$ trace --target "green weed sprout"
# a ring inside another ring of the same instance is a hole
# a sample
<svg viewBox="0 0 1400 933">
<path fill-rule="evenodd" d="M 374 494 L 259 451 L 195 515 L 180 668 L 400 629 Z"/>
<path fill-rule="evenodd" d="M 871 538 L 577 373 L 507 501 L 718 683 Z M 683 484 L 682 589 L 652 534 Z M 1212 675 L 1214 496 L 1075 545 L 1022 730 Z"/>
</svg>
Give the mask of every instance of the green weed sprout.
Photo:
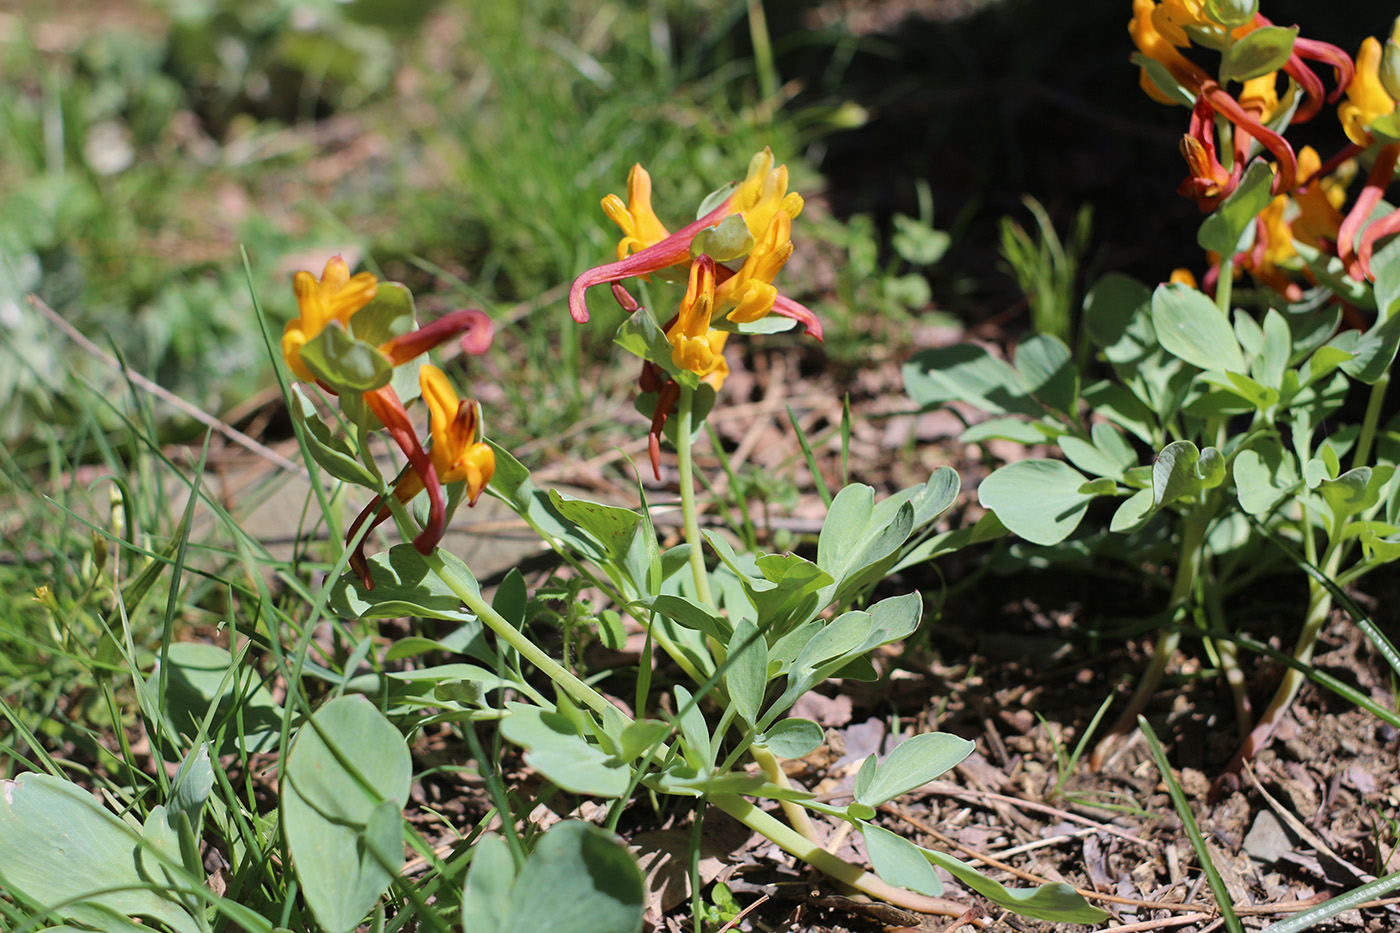
<svg viewBox="0 0 1400 933">
<path fill-rule="evenodd" d="M 1347 585 L 1400 555 L 1400 497 L 1393 427 L 1380 419 L 1400 336 L 1400 241 L 1400 214 L 1382 200 L 1400 156 L 1396 41 L 1366 40 L 1355 63 L 1338 48 L 1273 25 L 1249 3 L 1200 5 L 1134 0 L 1131 27 L 1144 88 L 1155 101 L 1192 108 L 1182 148 L 1189 172 L 1179 189 L 1207 214 L 1196 236 L 1210 263 L 1201 287 L 1187 269 L 1152 289 L 1116 273 L 1102 278 L 1084 299 L 1082 325 L 1105 374 L 1082 378 L 1063 339 L 1041 333 L 1021 343 L 1011 365 L 972 345 L 921 352 L 905 369 L 907 390 L 923 406 L 966 401 L 994 416 L 963 433 L 965 442 L 998 438 L 1057 447 L 1064 459 L 1028 459 L 1004 465 L 981 483 L 979 500 L 1002 526 L 1055 557 L 1098 497 L 1122 498 L 1106 528 L 1079 536 L 1081 545 L 1135 567 L 1176 563 L 1152 659 L 1129 703 L 1094 752 L 1097 767 L 1151 699 L 1185 632 L 1198 631 L 1234 693 L 1241 740 L 1232 768 L 1264 748 L 1302 681 L 1334 597 L 1325 580 Z M 1319 574 L 1307 578 L 1308 598 L 1290 667 L 1256 722 L 1237 652 L 1238 634 L 1225 602 L 1269 571 L 1294 566 L 1274 541 L 1297 547 Z M 1324 84 L 1309 62 L 1330 66 L 1345 144 L 1326 161 L 1307 146 L 1296 153 L 1283 134 L 1323 110 Z M 1359 423 L 1339 423 L 1343 403 L 1353 390 L 1366 398 Z M 1186 52 L 1220 53 L 1214 78 Z M 1257 288 L 1235 294 L 1233 284 L 1244 274 Z M 1350 192 L 1358 166 L 1369 167 L 1359 191 Z"/>
</svg>

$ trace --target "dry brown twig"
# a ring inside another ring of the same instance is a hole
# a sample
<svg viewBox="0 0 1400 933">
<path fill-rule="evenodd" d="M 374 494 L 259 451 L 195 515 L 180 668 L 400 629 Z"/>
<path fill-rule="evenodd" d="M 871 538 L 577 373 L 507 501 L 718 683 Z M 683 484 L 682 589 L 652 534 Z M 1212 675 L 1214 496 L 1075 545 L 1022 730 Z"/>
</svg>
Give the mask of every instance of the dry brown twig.
<svg viewBox="0 0 1400 933">
<path fill-rule="evenodd" d="M 31 294 L 27 298 L 28 303 L 60 330 L 81 349 L 108 367 L 120 373 L 134 385 L 223 436 L 284 470 L 291 472 L 303 472 L 303 468 L 287 458 L 131 369 L 104 351 L 59 315 L 38 296 Z"/>
</svg>

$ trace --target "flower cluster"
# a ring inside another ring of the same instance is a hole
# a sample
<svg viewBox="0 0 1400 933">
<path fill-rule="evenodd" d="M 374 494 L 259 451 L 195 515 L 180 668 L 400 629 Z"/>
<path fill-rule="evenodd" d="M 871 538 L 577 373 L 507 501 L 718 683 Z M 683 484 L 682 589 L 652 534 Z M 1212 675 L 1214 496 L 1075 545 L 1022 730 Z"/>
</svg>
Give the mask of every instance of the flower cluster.
<svg viewBox="0 0 1400 933">
<path fill-rule="evenodd" d="M 1245 241 L 1231 259 L 1230 275 L 1242 270 L 1292 301 L 1301 297 L 1303 286 L 1318 281 L 1317 262 L 1339 261 L 1339 271 L 1359 283 L 1371 279 L 1370 260 L 1380 240 L 1400 231 L 1400 212 L 1373 216 L 1394 176 L 1400 152 L 1400 36 L 1365 39 L 1354 61 L 1336 46 L 1299 36 L 1298 29 L 1277 27 L 1257 11 L 1257 0 L 1134 0 L 1129 30 L 1138 51 L 1142 88 L 1156 101 L 1193 108 L 1181 149 L 1190 172 L 1178 191 L 1196 201 L 1204 213 L 1215 211 L 1244 185 L 1251 158 L 1263 155 L 1271 173 L 1268 204 L 1256 213 L 1252 243 Z M 1296 152 L 1284 135 L 1289 126 L 1312 120 L 1327 103 L 1333 104 L 1347 142 L 1327 160 L 1308 146 Z M 1213 76 L 1189 54 L 1201 49 L 1221 54 L 1218 75 Z M 1348 188 L 1360 165 L 1369 167 L 1364 185 L 1347 207 Z M 1335 83 L 1329 93 L 1313 64 L 1326 65 Z M 1205 280 L 1208 287 L 1222 274 L 1218 257 Z M 1225 90 L 1232 80 L 1242 86 L 1236 95 Z"/>
<path fill-rule="evenodd" d="M 569 294 L 569 309 L 575 321 L 585 322 L 590 318 L 584 295 L 591 286 L 609 284 L 618 303 L 631 315 L 641 307 L 620 283 L 631 278 L 685 281 L 688 285 L 677 314 L 663 326 L 670 349 L 670 360 L 646 360 L 639 383 L 643 391 L 658 394 L 650 432 L 650 456 L 659 477 L 659 436 L 682 388 L 674 376 L 685 371 L 718 390 L 729 372 L 723 353 L 728 336 L 740 325 L 755 323 L 772 313 L 795 320 L 820 341 L 821 326 L 810 310 L 779 293 L 773 281 L 793 253 L 792 223 L 804 207 L 800 195 L 789 191 L 786 165 L 774 167 L 772 151 L 766 149 L 752 157 L 746 179 L 712 197 L 717 203 L 693 222 L 672 234 L 653 211 L 651 176 L 638 164 L 629 173 L 626 202 L 612 193 L 602 200 L 603 211 L 622 230 L 616 261 L 589 270 L 575 280 Z"/>
<path fill-rule="evenodd" d="M 441 369 L 423 363 L 418 372 L 419 389 L 429 411 L 431 449 L 425 449 L 392 380 L 394 370 L 455 337 L 466 353 L 483 354 L 492 343 L 493 327 L 489 317 L 477 309 L 461 309 L 422 327 L 413 327 L 411 299 L 405 298 L 396 305 L 385 301 L 383 310 L 370 307 L 384 294 L 377 277 L 365 271 L 352 277 L 342 256 L 330 258 L 319 280 L 309 271 L 297 272 L 293 283 L 300 315 L 286 325 L 282 341 L 283 358 L 294 375 L 340 397 L 347 411 L 362 411 L 362 427 L 386 429 L 409 462 L 389 496 L 403 505 L 425 490 L 429 497 L 428 521 L 413 542 L 420 553 L 429 554 L 444 534 L 447 519 L 443 485 L 463 482 L 469 503 L 473 506 L 493 475 L 496 462 L 491 448 L 482 441 L 480 408 L 474 400 L 460 400 Z M 359 514 L 348 531 L 347 542 L 353 540 L 368 519 L 372 528 L 393 514 L 391 502 L 381 493 Z M 368 588 L 372 588 L 362 538 L 349 561 Z M 394 284 L 400 295 L 407 291 Z"/>
</svg>

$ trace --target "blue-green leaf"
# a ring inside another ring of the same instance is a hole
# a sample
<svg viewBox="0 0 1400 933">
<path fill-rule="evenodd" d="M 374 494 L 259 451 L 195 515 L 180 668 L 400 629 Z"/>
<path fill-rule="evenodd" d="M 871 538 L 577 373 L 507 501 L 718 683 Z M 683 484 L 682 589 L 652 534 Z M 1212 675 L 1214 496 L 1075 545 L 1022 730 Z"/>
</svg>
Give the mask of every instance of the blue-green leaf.
<svg viewBox="0 0 1400 933">
<path fill-rule="evenodd" d="M 950 734 L 934 732 L 917 735 L 902 742 L 875 766 L 873 774 L 855 794 L 856 801 L 871 807 L 876 807 L 919 787 L 951 769 L 971 754 L 975 747 L 974 743 Z"/>
<path fill-rule="evenodd" d="M 861 820 L 859 827 L 865 839 L 867 852 L 876 875 L 889 884 L 934 897 L 940 896 L 943 892 L 943 886 L 932 865 L 924 856 L 919 847 L 894 833 Z"/>
<path fill-rule="evenodd" d="M 1048 334 L 1039 334 L 1022 343 L 1016 352 L 1015 365 L 1026 391 L 1053 410 L 1069 413 L 1074 411 L 1078 393 L 1078 375 L 1069 349 L 1059 338 Z"/>
<path fill-rule="evenodd" d="M 766 745 L 773 754 L 781 758 L 799 758 L 811 753 L 820 745 L 824 737 L 823 729 L 816 723 L 806 719 L 793 717 L 779 720 L 756 740 L 761 744 Z"/>
<path fill-rule="evenodd" d="M 984 479 L 978 490 L 980 504 L 996 513 L 999 520 L 1011 531 L 1036 544 L 1053 545 L 1065 539 L 1078 526 L 1095 494 L 1082 492 L 1087 477 L 1062 462 L 1050 460 L 1023 460 L 1002 467 Z"/>
<path fill-rule="evenodd" d="M 331 933 L 354 930 L 386 890 L 405 860 L 401 843 L 386 864 L 381 862 L 383 853 L 369 846 L 367 835 L 375 809 L 386 803 L 397 817 L 407 799 L 412 771 L 411 757 L 402 735 L 365 697 L 352 695 L 334 699 L 322 706 L 299 731 L 284 768 L 280 802 L 283 828 L 304 897 L 321 926 Z"/>
<path fill-rule="evenodd" d="M 902 367 L 906 390 L 912 399 L 922 407 L 938 406 L 953 400 L 966 402 L 993 414 L 1015 413 L 1036 416 L 1043 414 L 1043 407 L 1027 393 L 1020 376 L 1009 364 L 993 356 L 984 348 L 970 344 L 956 344 L 947 347 L 924 349 Z"/>
<path fill-rule="evenodd" d="M 1265 26 L 1253 30 L 1229 44 L 1222 58 L 1220 73 L 1221 84 L 1231 81 L 1242 82 L 1277 71 L 1287 63 L 1292 53 L 1294 41 L 1299 31 L 1298 27 Z"/>
<path fill-rule="evenodd" d="M 1240 348 L 1229 322 L 1212 301 L 1196 289 L 1178 283 L 1162 284 L 1154 292 L 1152 302 L 1152 324 L 1162 347 L 1175 356 L 1201 369 L 1243 373 L 1247 371 Z"/>
</svg>

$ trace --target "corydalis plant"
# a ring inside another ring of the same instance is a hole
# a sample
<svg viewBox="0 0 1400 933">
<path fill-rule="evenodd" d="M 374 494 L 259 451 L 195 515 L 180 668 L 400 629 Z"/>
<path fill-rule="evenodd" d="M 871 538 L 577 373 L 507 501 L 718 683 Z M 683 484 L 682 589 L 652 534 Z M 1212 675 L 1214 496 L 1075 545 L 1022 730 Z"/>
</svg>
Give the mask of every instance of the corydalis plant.
<svg viewBox="0 0 1400 933">
<path fill-rule="evenodd" d="M 368 520 L 365 534 L 422 491 L 428 493 L 428 517 L 413 543 L 422 554 L 431 553 L 444 533 L 447 517 L 445 484 L 463 484 L 470 504 L 474 505 L 494 472 L 494 454 L 482 440 L 480 409 L 474 401 L 460 401 L 446 376 L 438 368 L 422 363 L 415 372 L 407 364 L 456 337 L 465 353 L 480 354 L 489 350 L 494 332 L 490 318 L 478 309 L 461 309 L 418 328 L 411 294 L 399 283 L 380 283 L 372 273 L 363 272 L 351 277 L 346 263 L 338 254 L 329 260 L 319 280 L 311 272 L 297 272 L 293 282 L 300 315 L 286 324 L 281 346 L 285 362 L 295 376 L 339 397 L 341 408 L 352 429 L 353 446 L 341 438 L 306 405 L 295 406 L 306 433 L 309 453 L 337 479 L 367 486 L 376 496 L 350 526 L 346 543 L 353 541 Z M 383 428 L 409 461 L 403 474 L 388 492 L 367 444 L 370 432 Z M 425 449 L 404 405 L 421 394 L 430 409 L 431 452 Z M 350 557 L 350 565 L 372 586 L 363 554 L 363 534 Z"/>
<path fill-rule="evenodd" d="M 1356 66 L 1339 50 L 1272 25 L 1250 4 L 1135 1 L 1131 30 L 1149 96 L 1193 108 L 1182 146 L 1190 174 L 1179 190 L 1208 214 L 1196 237 L 1210 261 L 1200 289 L 1187 269 L 1153 290 L 1118 275 L 1101 280 L 1084 302 L 1084 327 L 1112 375 L 1083 385 L 1065 346 L 1044 335 L 1021 344 L 1012 367 L 971 346 L 924 352 L 905 370 L 908 389 L 924 405 L 962 398 L 998 417 L 968 429 L 965 441 L 996 437 L 1056 445 L 1066 460 L 1022 460 L 997 470 L 982 483 L 978 497 L 1004 527 L 1036 544 L 1054 548 L 1075 532 L 1095 497 L 1125 496 L 1106 530 L 1086 540 L 1138 566 L 1176 559 L 1154 654 L 1130 702 L 1093 756 L 1101 764 L 1115 736 L 1135 727 L 1192 620 L 1207 630 L 1205 648 L 1234 691 L 1241 738 L 1233 766 L 1262 749 L 1298 687 L 1333 601 L 1327 585 L 1312 577 L 1292 667 L 1256 723 L 1224 601 L 1285 560 L 1269 539 L 1292 541 L 1323 575 L 1347 583 L 1399 555 L 1400 501 L 1393 478 L 1395 455 L 1378 420 L 1400 334 L 1400 244 L 1374 249 L 1394 228 L 1396 213 L 1378 198 L 1394 172 L 1394 99 L 1380 85 L 1377 42 L 1368 39 Z M 1324 88 L 1307 61 L 1329 63 L 1338 81 L 1330 96 L 1349 141 L 1326 161 L 1306 146 L 1296 155 L 1284 135 L 1292 124 L 1318 115 Z M 1352 386 L 1369 394 L 1360 424 L 1338 425 L 1335 416 Z M 1260 317 L 1235 306 L 1232 285 L 1246 272 L 1259 288 L 1247 297 Z M 1355 159 L 1373 165 L 1360 192 L 1349 193 Z M 1217 77 L 1184 53 L 1219 52 Z M 1243 82 L 1237 98 L 1223 90 L 1230 81 Z"/>
<path fill-rule="evenodd" d="M 791 227 L 804 206 L 800 195 L 789 191 L 786 165 L 774 166 L 770 149 L 754 155 L 744 180 L 713 192 L 700 207 L 698 219 L 672 234 L 653 210 L 651 177 L 639 163 L 629 173 L 627 203 L 611 193 L 601 201 L 605 213 L 622 231 L 615 262 L 592 268 L 574 280 L 569 297 L 570 315 L 581 324 L 589 320 L 585 294 L 593 285 L 610 284 L 617 303 L 635 319 L 621 343 L 644 359 L 639 384 L 651 408 L 650 459 L 659 480 L 660 438 L 670 415 L 702 385 L 717 392 L 730 372 L 722 354 L 730 332 L 771 333 L 801 323 L 810 335 L 821 340 L 820 322 L 810 310 L 780 293 L 773 281 L 792 254 Z M 688 282 L 677 314 L 660 326 L 648 316 L 622 283 L 633 278 L 650 281 L 653 276 Z M 662 335 L 671 352 L 657 353 Z M 764 320 L 778 314 L 778 323 Z"/>
</svg>

